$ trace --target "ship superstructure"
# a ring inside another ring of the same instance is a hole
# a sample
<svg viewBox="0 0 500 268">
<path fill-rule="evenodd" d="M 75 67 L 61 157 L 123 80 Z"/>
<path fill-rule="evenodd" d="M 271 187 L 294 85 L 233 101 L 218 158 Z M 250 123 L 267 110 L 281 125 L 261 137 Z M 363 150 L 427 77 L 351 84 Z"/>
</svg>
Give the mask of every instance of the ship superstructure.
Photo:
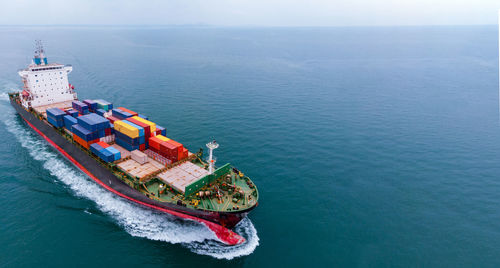
<svg viewBox="0 0 500 268">
<path fill-rule="evenodd" d="M 77 99 L 77 95 L 74 91 L 74 87 L 68 82 L 68 75 L 72 70 L 72 66 L 55 63 L 51 63 L 49 64 L 43 47 L 41 41 L 37 41 L 37 46 L 34 57 L 31 64 L 26 68 L 18 71 L 18 73 L 22 78 L 23 86 L 23 90 L 21 93 L 21 100 L 22 104 L 25 108 L 32 107 L 32 108 L 49 105 L 54 103 L 69 102 Z"/>
<path fill-rule="evenodd" d="M 219 167 L 215 166 L 216 159 L 212 151 L 220 146 L 215 140 L 206 145 L 209 150 L 208 162 L 203 159 L 203 149 L 193 154 L 180 143 L 167 136 L 166 128 L 159 126 L 144 115 L 123 107 L 113 108 L 113 103 L 100 99 L 79 101 L 73 87 L 68 80 L 68 74 L 73 70 L 70 65 L 48 63 L 43 47 L 37 41 L 37 48 L 32 63 L 25 69 L 19 71 L 24 86 L 21 91 L 9 94 L 11 103 L 27 124 L 45 139 L 64 156 L 96 182 L 113 193 L 136 203 L 183 218 L 205 223 L 223 242 L 230 244 L 242 243 L 244 239 L 230 230 L 258 205 L 258 191 L 252 181 L 240 171 L 228 163 Z"/>
</svg>

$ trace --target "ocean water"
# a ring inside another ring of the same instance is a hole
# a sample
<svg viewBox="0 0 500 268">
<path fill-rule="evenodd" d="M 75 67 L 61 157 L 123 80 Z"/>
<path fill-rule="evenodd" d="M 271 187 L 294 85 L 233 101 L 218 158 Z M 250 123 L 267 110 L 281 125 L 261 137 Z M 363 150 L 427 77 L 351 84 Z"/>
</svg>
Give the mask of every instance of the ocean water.
<svg viewBox="0 0 500 268">
<path fill-rule="evenodd" d="M 152 27 L 0 27 L 0 267 L 63 266 L 219 267 L 390 266 L 500 266 L 500 130 L 498 84 L 498 28 L 494 26 L 442 27 L 264 28 Z M 22 87 L 16 71 L 28 64 L 33 53 L 35 39 L 43 39 L 49 61 L 72 64 L 74 69 L 69 78 L 81 98 L 102 98 L 145 114 L 167 128 L 167 133 L 195 152 L 213 137 L 222 145 L 215 151 L 219 163 L 231 162 L 252 178 L 260 190 L 260 205 L 235 229 L 249 241 L 237 247 L 224 246 L 204 225 L 177 219 L 131 204 L 103 190 L 59 155 L 23 123 L 8 103 L 6 91 Z"/>
</svg>

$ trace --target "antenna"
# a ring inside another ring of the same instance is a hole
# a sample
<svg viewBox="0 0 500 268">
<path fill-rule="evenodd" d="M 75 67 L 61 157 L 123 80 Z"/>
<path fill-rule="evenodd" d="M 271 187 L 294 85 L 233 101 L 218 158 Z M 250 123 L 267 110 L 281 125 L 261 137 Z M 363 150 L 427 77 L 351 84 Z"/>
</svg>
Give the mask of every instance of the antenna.
<svg viewBox="0 0 500 268">
<path fill-rule="evenodd" d="M 44 49 L 41 40 L 35 40 L 35 46 L 36 50 L 35 51 L 35 55 L 33 60 L 36 65 L 46 65 L 47 63 L 47 58 L 46 58 Z"/>
<path fill-rule="evenodd" d="M 219 144 L 214 140 L 210 142 L 206 144 L 206 145 L 209 150 L 209 160 L 208 158 L 209 164 L 209 173 L 212 174 L 214 170 L 214 166 L 216 161 L 217 160 L 213 158 L 213 150 L 218 148 L 219 146 Z"/>
</svg>

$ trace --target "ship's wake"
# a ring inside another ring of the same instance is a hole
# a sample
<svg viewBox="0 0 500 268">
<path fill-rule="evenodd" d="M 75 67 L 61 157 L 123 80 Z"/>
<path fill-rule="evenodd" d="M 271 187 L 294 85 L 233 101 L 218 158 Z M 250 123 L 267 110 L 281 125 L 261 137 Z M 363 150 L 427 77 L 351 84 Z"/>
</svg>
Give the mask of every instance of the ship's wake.
<svg viewBox="0 0 500 268">
<path fill-rule="evenodd" d="M 25 148 L 34 159 L 43 163 L 43 167 L 52 175 L 67 186 L 76 195 L 93 201 L 101 211 L 110 216 L 114 221 L 131 235 L 135 237 L 140 237 L 152 240 L 162 241 L 174 244 L 179 244 L 197 254 L 207 255 L 220 259 L 230 259 L 251 254 L 259 244 L 257 232 L 251 221 L 247 218 L 242 221 L 235 227 L 235 232 L 247 239 L 244 244 L 233 246 L 228 246 L 218 241 L 214 233 L 202 224 L 193 221 L 183 220 L 133 204 L 105 190 L 73 166 L 55 151 L 40 137 L 26 127 L 19 118 L 8 102 L 8 96 L 5 92 L 0 97 L 0 121 L 5 125 L 7 130 L 14 135 L 21 146 Z"/>
</svg>

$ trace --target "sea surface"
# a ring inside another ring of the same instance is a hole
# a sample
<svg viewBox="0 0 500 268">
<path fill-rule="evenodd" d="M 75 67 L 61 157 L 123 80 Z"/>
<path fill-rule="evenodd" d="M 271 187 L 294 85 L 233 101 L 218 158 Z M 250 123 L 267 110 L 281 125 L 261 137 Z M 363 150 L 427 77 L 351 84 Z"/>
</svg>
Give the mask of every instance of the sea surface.
<svg viewBox="0 0 500 268">
<path fill-rule="evenodd" d="M 0 32 L 0 267 L 323 267 L 500 266 L 500 139 L 497 26 L 395 27 L 297 28 L 137 27 L 4 27 Z M 49 62 L 73 64 L 70 80 L 81 98 L 101 98 L 147 115 L 154 121 L 167 128 L 167 134 L 195 152 L 214 137 L 221 146 L 215 152 L 219 164 L 230 162 L 253 179 L 260 192 L 260 204 L 235 230 L 248 239 L 242 246 L 226 247 L 203 225 L 173 218 L 127 202 L 101 188 L 57 153 L 23 123 L 8 102 L 7 92 L 22 87 L 17 71 L 30 63 L 36 38 L 43 41 Z"/>
</svg>

